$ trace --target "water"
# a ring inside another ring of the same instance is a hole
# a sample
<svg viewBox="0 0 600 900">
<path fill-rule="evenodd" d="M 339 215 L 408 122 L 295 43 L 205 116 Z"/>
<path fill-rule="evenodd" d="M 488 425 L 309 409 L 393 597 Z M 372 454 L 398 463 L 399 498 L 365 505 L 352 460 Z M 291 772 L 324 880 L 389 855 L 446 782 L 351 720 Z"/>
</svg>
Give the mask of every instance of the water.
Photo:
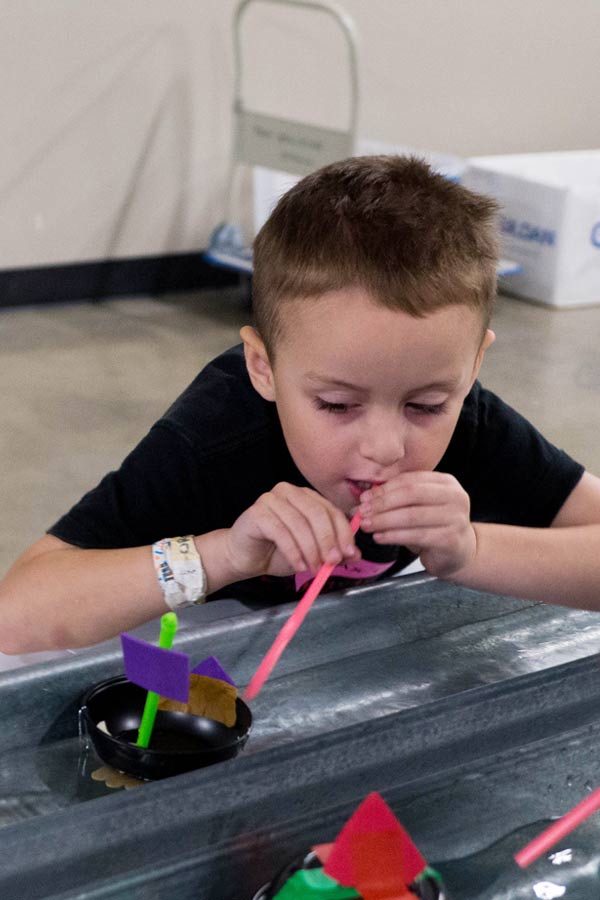
<svg viewBox="0 0 600 900">
<path fill-rule="evenodd" d="M 64 808 L 114 792 L 103 783 L 92 780 L 91 773 L 103 765 L 96 755 L 80 724 L 79 734 L 58 740 L 51 739 L 31 748 L 20 747 L 4 753 L 0 773 L 0 829 L 33 818 L 52 814 Z"/>
<path fill-rule="evenodd" d="M 596 815 L 589 819 L 526 869 L 520 869 L 514 861 L 514 854 L 550 825 L 550 820 L 537 822 L 518 829 L 489 847 L 465 858 L 435 864 L 443 877 L 451 900 L 543 900 L 562 898 L 566 900 L 600 900 L 600 816 Z"/>
<path fill-rule="evenodd" d="M 65 736 L 63 724 L 49 730 L 37 746 L 13 748 L 3 752 L 0 769 L 0 829 L 34 818 L 52 814 L 77 804 L 112 794 L 116 790 L 142 785 L 146 783 L 118 773 L 100 760 L 95 751 L 80 709 L 77 733 Z M 171 731 L 166 735 L 155 729 L 151 746 L 160 749 L 171 749 L 173 740 Z M 181 733 L 177 735 L 177 749 L 198 750 L 198 736 L 193 739 Z M 138 730 L 122 733 L 119 737 L 134 742 Z M 209 728 L 208 737 L 203 733 L 204 744 L 209 744 L 212 734 Z M 197 720 L 205 723 L 209 720 Z"/>
<path fill-rule="evenodd" d="M 450 900 L 526 900 L 600 900 L 600 812 L 579 826 L 574 832 L 525 870 L 520 869 L 514 861 L 514 855 L 549 825 L 551 820 L 535 822 L 512 832 L 489 847 L 463 858 L 434 863 L 444 878 Z M 0 829 L 35 817 L 49 815 L 76 804 L 114 793 L 107 785 L 92 778 L 92 773 L 103 765 L 96 755 L 81 721 L 77 734 L 56 740 L 53 735 L 32 749 L 21 748 L 3 755 L 0 773 Z M 567 786 L 581 779 L 569 773 L 565 778 Z M 588 794 L 593 788 L 591 781 L 586 781 L 583 787 Z"/>
</svg>

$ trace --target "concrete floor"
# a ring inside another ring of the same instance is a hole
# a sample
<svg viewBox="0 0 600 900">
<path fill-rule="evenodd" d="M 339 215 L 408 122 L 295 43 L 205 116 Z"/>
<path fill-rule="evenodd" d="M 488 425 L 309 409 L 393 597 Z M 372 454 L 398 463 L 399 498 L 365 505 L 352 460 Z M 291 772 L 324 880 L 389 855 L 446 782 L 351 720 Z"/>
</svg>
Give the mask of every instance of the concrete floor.
<svg viewBox="0 0 600 900">
<path fill-rule="evenodd" d="M 238 340 L 238 329 L 250 319 L 240 293 L 228 291 L 29 308 L 0 310 L 0 356 L 2 360 L 3 428 L 0 437 L 1 470 L 0 483 L 0 572 L 4 572 L 13 559 L 107 471 L 115 466 L 209 359 Z M 592 470 L 600 474 L 600 308 L 552 310 L 500 297 L 493 324 L 498 339 L 486 356 L 480 379 L 518 409 L 552 439 Z"/>
</svg>

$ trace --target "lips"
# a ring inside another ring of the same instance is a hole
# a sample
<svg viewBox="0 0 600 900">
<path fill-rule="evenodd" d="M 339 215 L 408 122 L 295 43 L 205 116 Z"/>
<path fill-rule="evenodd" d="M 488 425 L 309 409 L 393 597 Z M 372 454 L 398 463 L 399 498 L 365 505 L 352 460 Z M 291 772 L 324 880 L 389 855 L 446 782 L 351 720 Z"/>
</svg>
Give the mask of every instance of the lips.
<svg viewBox="0 0 600 900">
<path fill-rule="evenodd" d="M 363 492 L 371 488 L 386 483 L 382 481 L 359 480 L 353 479 L 346 479 L 352 494 L 355 499 L 359 499 Z"/>
</svg>

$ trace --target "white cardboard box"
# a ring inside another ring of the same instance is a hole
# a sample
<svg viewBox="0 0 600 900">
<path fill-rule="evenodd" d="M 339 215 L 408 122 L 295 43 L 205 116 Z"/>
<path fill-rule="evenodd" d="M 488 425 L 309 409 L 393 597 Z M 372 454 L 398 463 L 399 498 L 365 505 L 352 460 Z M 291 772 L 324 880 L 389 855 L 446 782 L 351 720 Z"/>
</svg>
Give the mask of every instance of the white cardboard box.
<svg viewBox="0 0 600 900">
<path fill-rule="evenodd" d="M 461 180 L 468 187 L 496 198 L 501 203 L 501 255 L 517 262 L 523 268 L 507 280 L 500 279 L 502 288 L 518 296 L 558 307 L 600 304 L 600 150 L 478 157 L 469 158 Z"/>
</svg>

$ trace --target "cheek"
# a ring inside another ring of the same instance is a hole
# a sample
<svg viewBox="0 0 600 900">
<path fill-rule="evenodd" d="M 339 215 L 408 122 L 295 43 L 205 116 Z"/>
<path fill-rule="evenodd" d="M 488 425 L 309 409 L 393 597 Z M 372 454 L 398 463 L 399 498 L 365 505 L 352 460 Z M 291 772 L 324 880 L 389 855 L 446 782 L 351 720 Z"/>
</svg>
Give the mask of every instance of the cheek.
<svg viewBox="0 0 600 900">
<path fill-rule="evenodd" d="M 326 427 L 322 423 L 318 423 L 309 436 L 304 442 L 304 452 L 306 457 L 311 459 L 316 465 L 324 470 L 334 467 L 337 460 L 344 456 L 346 446 L 340 439 L 339 433 L 334 429 Z"/>
<path fill-rule="evenodd" d="M 309 464 L 313 472 L 317 471 L 324 475 L 328 473 L 335 473 L 348 462 L 348 458 L 351 453 L 353 445 L 349 430 L 340 428 L 338 423 L 329 421 L 334 418 L 331 414 L 320 413 L 312 419 L 311 428 L 304 431 L 301 435 L 296 432 L 296 449 L 304 461 Z"/>
<path fill-rule="evenodd" d="M 433 470 L 443 456 L 450 442 L 456 423 L 447 421 L 435 423 L 425 431 L 421 431 L 413 446 L 416 458 L 418 459 L 420 468 Z"/>
</svg>

